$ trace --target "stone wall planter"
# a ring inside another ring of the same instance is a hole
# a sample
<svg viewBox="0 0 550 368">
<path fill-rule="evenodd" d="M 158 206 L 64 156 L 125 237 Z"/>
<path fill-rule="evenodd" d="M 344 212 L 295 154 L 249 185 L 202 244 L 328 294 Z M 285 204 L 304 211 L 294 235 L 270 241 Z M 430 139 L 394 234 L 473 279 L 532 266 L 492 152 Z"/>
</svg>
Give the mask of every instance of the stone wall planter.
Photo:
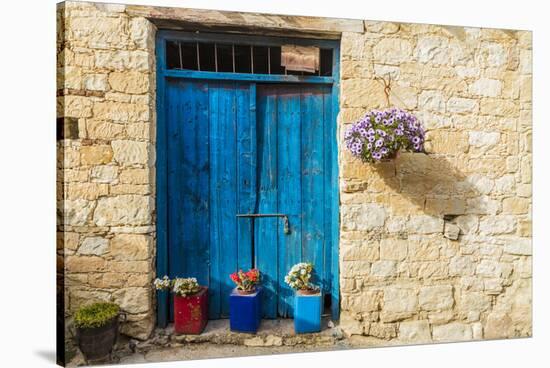
<svg viewBox="0 0 550 368">
<path fill-rule="evenodd" d="M 322 291 L 315 294 L 307 294 L 297 291 L 294 300 L 294 325 L 295 333 L 306 333 L 319 332 L 321 329 L 321 315 L 323 307 L 323 302 Z"/>
<path fill-rule="evenodd" d="M 208 287 L 201 287 L 201 291 L 196 294 L 188 296 L 182 296 L 174 295 L 174 331 L 178 334 L 200 334 L 204 329 L 208 321 Z"/>
<path fill-rule="evenodd" d="M 262 313 L 262 287 L 257 287 L 255 292 L 250 294 L 240 294 L 237 289 L 233 289 L 229 297 L 230 317 L 230 331 L 241 332 L 256 333 L 260 325 Z"/>
</svg>

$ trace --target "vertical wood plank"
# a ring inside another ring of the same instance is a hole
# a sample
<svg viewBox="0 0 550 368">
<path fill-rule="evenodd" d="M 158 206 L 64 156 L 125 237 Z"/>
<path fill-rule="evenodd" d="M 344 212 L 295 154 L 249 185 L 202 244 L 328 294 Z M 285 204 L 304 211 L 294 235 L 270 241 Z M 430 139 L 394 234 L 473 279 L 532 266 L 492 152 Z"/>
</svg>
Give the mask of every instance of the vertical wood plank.
<svg viewBox="0 0 550 368">
<path fill-rule="evenodd" d="M 325 289 L 324 250 L 325 239 L 324 234 L 324 206 L 326 202 L 324 195 L 324 149 L 323 130 L 324 122 L 323 99 L 324 93 L 322 87 L 314 86 L 305 87 L 301 96 L 301 148 L 302 184 L 301 188 L 302 208 L 302 261 L 314 264 L 315 273 L 312 282 Z"/>
<path fill-rule="evenodd" d="M 253 213 L 255 205 L 256 191 L 256 155 L 255 148 L 256 144 L 255 127 L 255 98 L 251 94 L 255 95 L 255 84 L 249 86 L 245 84 L 241 84 L 236 88 L 237 128 L 237 179 L 238 201 L 238 213 Z M 251 248 L 253 233 L 252 232 L 251 220 L 247 218 L 237 218 L 238 242 L 238 247 L 237 268 L 246 269 L 252 267 L 253 262 Z"/>
<path fill-rule="evenodd" d="M 236 205 L 237 201 L 236 170 L 236 127 L 237 123 L 235 82 L 227 82 L 220 85 L 218 105 L 218 129 L 217 144 L 221 146 L 220 156 L 215 169 L 218 173 L 215 184 L 218 197 L 213 206 L 220 206 L 219 217 L 219 233 L 220 271 L 219 276 L 220 280 L 221 304 L 220 317 L 227 317 L 229 313 L 229 293 L 234 286 L 228 275 L 236 270 L 238 253 L 237 244 L 237 220 L 236 216 L 237 210 Z"/>
<path fill-rule="evenodd" d="M 220 139 L 219 104 L 219 86 L 217 82 L 209 82 L 209 153 L 210 159 L 209 192 L 210 214 L 210 277 L 209 300 L 209 318 L 214 319 L 219 318 L 221 309 L 220 276 L 220 260 L 221 256 L 220 252 L 221 208 L 217 204 L 220 200 L 220 195 L 218 188 L 219 175 L 218 168 L 220 159 L 222 159 Z"/>
<path fill-rule="evenodd" d="M 300 106 L 300 96 L 301 86 L 277 86 L 278 94 L 277 108 L 278 166 L 278 212 L 287 214 L 290 222 L 290 234 L 284 234 L 283 229 L 278 228 L 279 240 L 279 290 L 279 313 L 283 316 L 293 316 L 293 291 L 282 280 L 291 267 L 302 259 L 301 248 L 301 230 L 302 226 L 301 195 L 300 191 L 301 183 L 301 136 L 300 121 L 301 117 Z"/>
<path fill-rule="evenodd" d="M 258 168 L 258 181 L 257 188 L 258 194 L 257 213 L 277 213 L 277 96 L 271 92 L 269 85 L 257 86 L 257 104 Z M 258 267 L 262 272 L 262 285 L 264 286 L 263 305 L 264 316 L 268 318 L 277 318 L 277 302 L 278 284 L 283 281 L 278 276 L 278 230 L 279 220 L 275 218 L 261 218 L 256 220 L 255 232 L 257 248 L 257 257 Z"/>
</svg>

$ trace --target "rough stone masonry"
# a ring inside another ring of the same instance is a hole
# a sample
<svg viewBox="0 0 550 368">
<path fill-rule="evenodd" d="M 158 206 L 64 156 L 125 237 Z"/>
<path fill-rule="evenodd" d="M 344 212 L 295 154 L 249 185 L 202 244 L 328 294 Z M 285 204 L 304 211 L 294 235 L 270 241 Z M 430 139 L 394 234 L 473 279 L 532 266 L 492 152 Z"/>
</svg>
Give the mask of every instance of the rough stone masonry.
<svg viewBox="0 0 550 368">
<path fill-rule="evenodd" d="M 59 277 L 63 279 L 67 322 L 78 305 L 94 300 L 115 300 L 129 313 L 129 321 L 122 326 L 124 334 L 145 340 L 155 326 L 155 300 L 150 285 L 155 275 L 155 27 L 148 17 L 177 20 L 191 15 L 212 25 L 255 26 L 262 23 L 283 34 L 287 26 L 295 35 L 302 27 L 309 33 L 337 32 L 341 39 L 341 63 L 339 137 L 341 327 L 347 335 L 363 335 L 412 343 L 531 336 L 531 205 L 531 109 L 531 32 L 399 23 L 326 19 L 326 26 L 318 18 L 257 15 L 224 16 L 224 12 L 71 2 L 65 2 L 58 7 L 58 139 Z M 376 165 L 363 165 L 344 151 L 341 134 L 346 126 L 372 108 L 387 107 L 383 87 L 375 77 L 392 77 L 391 105 L 410 109 L 424 122 L 427 132 L 426 154 L 402 154 L 393 162 Z"/>
</svg>

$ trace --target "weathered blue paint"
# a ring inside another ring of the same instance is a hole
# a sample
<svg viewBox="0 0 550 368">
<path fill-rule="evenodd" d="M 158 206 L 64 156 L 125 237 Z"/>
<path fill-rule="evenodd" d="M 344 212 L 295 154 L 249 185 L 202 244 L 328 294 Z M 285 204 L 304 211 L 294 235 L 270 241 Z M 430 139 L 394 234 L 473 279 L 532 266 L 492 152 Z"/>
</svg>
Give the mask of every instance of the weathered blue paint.
<svg viewBox="0 0 550 368">
<path fill-rule="evenodd" d="M 332 294 L 332 316 L 337 319 L 339 310 L 338 267 L 338 177 L 336 135 L 336 116 L 338 109 L 339 47 L 336 41 L 303 40 L 256 37 L 231 37 L 231 41 L 275 45 L 287 42 L 334 47 L 333 77 L 266 76 L 250 74 L 243 76 L 230 73 L 193 72 L 165 70 L 164 43 L 167 37 L 181 39 L 197 39 L 196 35 L 159 31 L 157 42 L 158 127 L 157 132 L 157 275 L 194 276 L 210 287 L 210 318 L 226 317 L 229 312 L 229 295 L 232 285 L 228 275 L 239 268 L 248 268 L 252 263 L 250 248 L 250 220 L 235 218 L 236 213 L 285 213 L 289 215 L 291 234 L 284 234 L 281 220 L 277 218 L 263 218 L 256 221 L 256 264 L 264 274 L 263 315 L 268 318 L 293 315 L 293 292 L 284 284 L 283 277 L 295 262 L 309 261 L 314 263 L 324 291 Z M 158 295 L 158 324 L 164 327 L 170 318 L 168 298 Z M 210 34 L 200 40 L 222 40 L 224 36 Z"/>
</svg>

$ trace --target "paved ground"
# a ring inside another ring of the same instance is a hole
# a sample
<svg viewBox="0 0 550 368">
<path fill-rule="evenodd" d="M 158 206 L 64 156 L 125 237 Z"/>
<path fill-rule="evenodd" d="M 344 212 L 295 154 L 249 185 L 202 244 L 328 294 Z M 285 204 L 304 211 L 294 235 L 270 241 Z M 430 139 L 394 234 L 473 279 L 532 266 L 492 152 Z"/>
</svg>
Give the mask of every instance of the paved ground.
<svg viewBox="0 0 550 368">
<path fill-rule="evenodd" d="M 149 340 L 140 342 L 122 337 L 117 345 L 117 349 L 112 361 L 107 363 L 141 363 L 167 361 L 207 359 L 230 357 L 281 354 L 349 349 L 374 347 L 384 345 L 393 345 L 389 341 L 363 336 L 353 336 L 349 338 L 345 338 L 338 327 L 330 324 L 328 320 L 323 320 L 323 329 L 320 333 L 295 335 L 293 328 L 292 320 L 286 319 L 279 320 L 264 320 L 257 334 L 249 334 L 230 332 L 228 320 L 222 320 L 210 321 L 202 335 L 174 335 L 172 327 L 165 329 L 157 329 Z M 82 356 L 78 351 L 75 356 L 67 366 L 77 366 L 86 365 Z"/>
</svg>

